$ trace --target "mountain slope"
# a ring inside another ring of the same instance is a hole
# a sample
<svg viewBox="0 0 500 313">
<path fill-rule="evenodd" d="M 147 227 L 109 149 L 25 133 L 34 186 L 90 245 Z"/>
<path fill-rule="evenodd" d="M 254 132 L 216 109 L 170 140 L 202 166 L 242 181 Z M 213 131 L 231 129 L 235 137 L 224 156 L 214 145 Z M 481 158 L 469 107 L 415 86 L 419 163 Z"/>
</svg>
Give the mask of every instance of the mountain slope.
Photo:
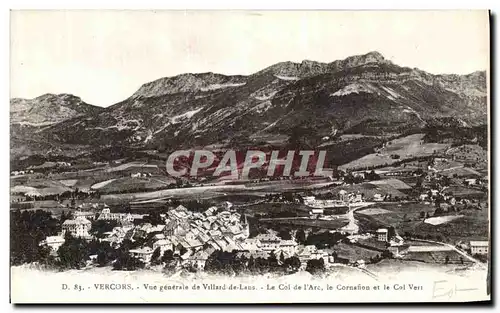
<svg viewBox="0 0 500 313">
<path fill-rule="evenodd" d="M 187 74 L 164 78 L 143 85 L 128 99 L 95 113 L 91 112 L 55 123 L 39 131 L 29 139 L 51 138 L 51 142 L 63 145 L 120 146 L 142 149 L 146 148 L 163 149 L 192 148 L 211 144 L 236 145 L 258 145 L 266 142 L 285 143 L 298 134 L 317 144 L 325 137 L 350 133 L 378 135 L 390 135 L 451 121 L 465 127 L 487 124 L 487 107 L 486 72 L 477 72 L 467 75 L 433 75 L 420 70 L 398 66 L 387 60 L 377 51 L 328 63 L 305 61 L 300 63 L 284 62 L 273 65 L 249 76 L 229 76 L 211 73 Z"/>
</svg>

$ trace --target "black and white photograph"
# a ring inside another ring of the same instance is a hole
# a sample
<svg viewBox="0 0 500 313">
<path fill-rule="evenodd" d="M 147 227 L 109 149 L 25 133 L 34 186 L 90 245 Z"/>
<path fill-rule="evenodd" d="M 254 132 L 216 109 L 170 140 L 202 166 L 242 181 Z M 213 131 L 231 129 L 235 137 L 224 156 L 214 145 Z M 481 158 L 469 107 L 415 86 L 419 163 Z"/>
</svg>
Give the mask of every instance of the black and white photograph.
<svg viewBox="0 0 500 313">
<path fill-rule="evenodd" d="M 53 10 L 11 10 L 10 15 L 10 293 L 12 303 L 291 303 L 472 302 L 491 301 L 490 174 L 490 14 L 488 10 L 394 11 L 351 11 Z"/>
</svg>

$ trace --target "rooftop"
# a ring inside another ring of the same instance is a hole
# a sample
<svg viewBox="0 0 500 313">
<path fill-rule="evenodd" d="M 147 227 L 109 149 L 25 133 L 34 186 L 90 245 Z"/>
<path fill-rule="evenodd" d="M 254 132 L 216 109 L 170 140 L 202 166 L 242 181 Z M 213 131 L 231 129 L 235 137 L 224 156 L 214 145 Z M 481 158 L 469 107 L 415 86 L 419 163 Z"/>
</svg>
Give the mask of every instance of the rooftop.
<svg viewBox="0 0 500 313">
<path fill-rule="evenodd" d="M 63 225 L 69 225 L 86 224 L 91 224 L 91 222 L 87 219 L 85 217 L 79 216 L 77 218 L 73 219 L 69 219 L 64 221 Z"/>
<path fill-rule="evenodd" d="M 148 254 L 153 253 L 153 252 L 152 248 L 148 247 L 142 247 L 144 248 L 132 249 L 128 251 L 132 253 L 144 254 Z"/>
<path fill-rule="evenodd" d="M 470 245 L 472 246 L 487 247 L 489 246 L 489 242 L 487 241 L 470 241 Z"/>
</svg>

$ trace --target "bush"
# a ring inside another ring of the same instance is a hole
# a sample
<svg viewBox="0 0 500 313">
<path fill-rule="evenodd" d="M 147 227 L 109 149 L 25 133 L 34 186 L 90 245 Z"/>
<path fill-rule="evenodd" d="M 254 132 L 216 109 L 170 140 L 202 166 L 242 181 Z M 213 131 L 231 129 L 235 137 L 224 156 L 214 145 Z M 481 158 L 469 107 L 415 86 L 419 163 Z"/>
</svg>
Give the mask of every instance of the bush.
<svg viewBox="0 0 500 313">
<path fill-rule="evenodd" d="M 325 270 L 325 266 L 324 261 L 321 257 L 320 259 L 317 259 L 309 260 L 307 263 L 306 271 L 312 274 L 313 275 L 321 275 Z"/>
</svg>

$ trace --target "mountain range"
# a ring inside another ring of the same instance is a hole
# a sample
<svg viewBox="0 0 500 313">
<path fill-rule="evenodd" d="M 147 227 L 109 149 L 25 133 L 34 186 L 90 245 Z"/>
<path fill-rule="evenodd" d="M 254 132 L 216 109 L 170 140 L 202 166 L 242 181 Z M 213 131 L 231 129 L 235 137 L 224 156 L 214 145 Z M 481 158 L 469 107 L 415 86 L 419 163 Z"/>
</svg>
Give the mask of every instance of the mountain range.
<svg viewBox="0 0 500 313">
<path fill-rule="evenodd" d="M 287 142 L 298 136 L 307 139 L 310 144 L 316 146 L 327 140 L 333 140 L 343 134 L 357 134 L 373 136 L 390 136 L 421 129 L 434 125 L 445 126 L 450 124 L 465 128 L 488 124 L 486 71 L 480 71 L 465 75 L 434 75 L 418 69 L 399 66 L 386 59 L 377 51 L 328 63 L 305 60 L 299 63 L 285 62 L 275 64 L 251 75 L 238 75 L 230 76 L 212 73 L 184 74 L 163 78 L 144 84 L 128 98 L 107 108 L 100 108 L 84 102 L 76 96 L 65 94 L 55 95 L 49 94 L 33 99 L 11 99 L 11 158 L 37 154 L 76 155 L 85 151 L 119 146 L 125 149 L 155 149 L 169 152 L 174 149 L 213 146 L 280 144 Z"/>
</svg>

